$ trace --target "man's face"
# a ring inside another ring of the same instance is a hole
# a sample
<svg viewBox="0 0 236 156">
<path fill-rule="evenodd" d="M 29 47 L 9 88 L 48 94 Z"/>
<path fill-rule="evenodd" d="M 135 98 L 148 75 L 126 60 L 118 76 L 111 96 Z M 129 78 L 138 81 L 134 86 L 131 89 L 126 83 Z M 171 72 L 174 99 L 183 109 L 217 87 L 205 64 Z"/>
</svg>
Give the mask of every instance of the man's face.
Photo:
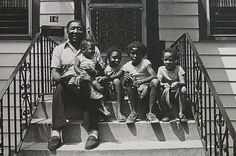
<svg viewBox="0 0 236 156">
<path fill-rule="evenodd" d="M 73 43 L 77 43 L 79 44 L 84 38 L 84 30 L 82 24 L 81 24 L 77 22 L 72 22 L 69 26 L 67 31 L 69 40 L 71 40 L 69 41 Z"/>
</svg>

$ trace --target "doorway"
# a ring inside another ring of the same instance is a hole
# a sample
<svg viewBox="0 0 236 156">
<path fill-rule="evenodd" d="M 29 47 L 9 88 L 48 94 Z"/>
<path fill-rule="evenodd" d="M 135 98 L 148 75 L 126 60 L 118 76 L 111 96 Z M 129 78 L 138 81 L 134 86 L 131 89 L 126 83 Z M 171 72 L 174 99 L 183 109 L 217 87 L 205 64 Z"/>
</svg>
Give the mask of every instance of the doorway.
<svg viewBox="0 0 236 156">
<path fill-rule="evenodd" d="M 135 40 L 142 42 L 146 44 L 147 37 L 145 19 L 146 21 L 146 0 L 134 0 L 130 1 L 124 0 L 90 0 L 86 1 L 87 5 L 86 16 L 86 23 L 87 31 L 94 39 L 102 52 L 105 52 L 109 47 L 114 46 L 124 51 L 126 46 L 131 42 Z"/>
</svg>

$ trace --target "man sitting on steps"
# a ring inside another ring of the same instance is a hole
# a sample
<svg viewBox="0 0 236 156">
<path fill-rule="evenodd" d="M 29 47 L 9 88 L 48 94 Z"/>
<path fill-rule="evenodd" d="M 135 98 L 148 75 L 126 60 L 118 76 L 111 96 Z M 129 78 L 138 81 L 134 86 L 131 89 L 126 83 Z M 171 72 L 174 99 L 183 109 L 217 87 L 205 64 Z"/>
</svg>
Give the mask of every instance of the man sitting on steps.
<svg viewBox="0 0 236 156">
<path fill-rule="evenodd" d="M 66 42 L 56 47 L 53 52 L 52 60 L 51 64 L 52 72 L 52 77 L 56 82 L 57 86 L 53 96 L 52 107 L 52 131 L 51 138 L 48 143 L 48 149 L 55 150 L 61 146 L 62 144 L 61 132 L 62 128 L 66 126 L 67 122 L 66 121 L 66 114 L 65 107 L 72 104 L 76 104 L 78 107 L 86 110 L 88 115 L 86 123 L 88 123 L 88 131 L 89 133 L 88 138 L 85 144 L 85 149 L 90 149 L 94 148 L 99 145 L 98 134 L 98 123 L 97 110 L 96 106 L 93 101 L 89 98 L 89 91 L 85 91 L 90 87 L 83 87 L 83 91 L 81 88 L 79 89 L 75 86 L 69 85 L 68 82 L 70 78 L 68 73 L 70 70 L 70 68 L 73 68 L 75 57 L 77 54 L 81 52 L 79 49 L 81 41 L 85 38 L 85 28 L 82 22 L 77 20 L 73 20 L 67 23 L 67 31 L 69 40 Z M 100 53 L 97 47 L 95 47 L 95 56 L 100 63 L 101 59 Z"/>
</svg>

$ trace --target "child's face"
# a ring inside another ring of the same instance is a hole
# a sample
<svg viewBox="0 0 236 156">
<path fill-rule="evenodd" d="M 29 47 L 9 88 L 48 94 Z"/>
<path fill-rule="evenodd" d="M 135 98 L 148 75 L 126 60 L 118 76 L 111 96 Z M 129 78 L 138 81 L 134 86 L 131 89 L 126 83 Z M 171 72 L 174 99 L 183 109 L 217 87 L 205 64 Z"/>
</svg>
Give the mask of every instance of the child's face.
<svg viewBox="0 0 236 156">
<path fill-rule="evenodd" d="M 113 51 L 110 56 L 109 59 L 109 63 L 111 67 L 115 67 L 119 66 L 120 62 L 121 62 L 121 58 L 118 52 L 117 51 Z"/>
<path fill-rule="evenodd" d="M 83 54 L 86 58 L 91 59 L 94 57 L 95 51 L 95 46 L 93 44 L 89 43 L 88 44 L 84 51 L 83 50 Z"/>
<path fill-rule="evenodd" d="M 142 54 L 139 52 L 138 52 L 137 48 L 133 47 L 135 48 L 132 48 L 131 52 L 130 50 L 130 57 L 132 61 L 132 64 L 135 66 L 139 64 L 141 62 L 142 58 Z"/>
<path fill-rule="evenodd" d="M 172 70 L 175 66 L 176 59 L 174 57 L 172 53 L 166 52 L 164 54 L 164 59 L 163 57 L 165 68 L 168 70 Z"/>
</svg>

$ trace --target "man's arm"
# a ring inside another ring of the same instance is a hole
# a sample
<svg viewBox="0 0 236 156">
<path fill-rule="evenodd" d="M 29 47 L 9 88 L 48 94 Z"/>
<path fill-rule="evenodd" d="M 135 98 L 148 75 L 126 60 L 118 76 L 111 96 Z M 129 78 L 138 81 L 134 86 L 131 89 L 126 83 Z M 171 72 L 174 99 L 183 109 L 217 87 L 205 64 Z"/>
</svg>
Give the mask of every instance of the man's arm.
<svg viewBox="0 0 236 156">
<path fill-rule="evenodd" d="M 57 82 L 60 82 L 61 80 L 61 75 L 58 68 L 52 68 L 52 79 Z"/>
</svg>

